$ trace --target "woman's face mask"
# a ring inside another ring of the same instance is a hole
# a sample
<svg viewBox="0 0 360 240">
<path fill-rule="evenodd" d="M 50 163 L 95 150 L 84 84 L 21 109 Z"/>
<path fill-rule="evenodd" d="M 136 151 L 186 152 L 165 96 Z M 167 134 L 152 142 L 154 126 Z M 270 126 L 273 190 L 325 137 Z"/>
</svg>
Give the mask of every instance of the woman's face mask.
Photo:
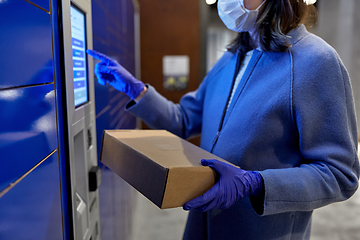
<svg viewBox="0 0 360 240">
<path fill-rule="evenodd" d="M 243 1 L 243 5 L 246 9 L 250 10 L 254 10 L 256 9 L 262 4 L 263 0 L 245 0 Z"/>
<path fill-rule="evenodd" d="M 256 27 L 256 23 L 258 16 L 259 10 L 262 6 L 266 0 L 263 1 L 257 9 L 253 10 L 249 10 L 245 8 L 244 4 L 244 0 L 218 0 L 218 13 L 221 19 L 228 29 L 238 32 L 247 32 L 251 31 Z"/>
</svg>

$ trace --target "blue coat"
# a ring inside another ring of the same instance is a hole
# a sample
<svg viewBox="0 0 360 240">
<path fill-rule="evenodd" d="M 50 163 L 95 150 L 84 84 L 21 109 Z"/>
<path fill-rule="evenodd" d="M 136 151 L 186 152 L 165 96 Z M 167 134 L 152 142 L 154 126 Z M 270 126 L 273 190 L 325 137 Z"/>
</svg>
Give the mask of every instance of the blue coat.
<svg viewBox="0 0 360 240">
<path fill-rule="evenodd" d="M 226 114 L 221 132 L 213 150 L 214 154 L 246 170 L 259 171 L 264 180 L 265 192 L 264 201 L 246 198 L 239 201 L 228 210 L 212 210 L 205 214 L 195 211 L 190 211 L 183 239 L 195 240 L 207 238 L 217 240 L 243 239 L 247 240 L 262 239 L 310 239 L 311 217 L 313 210 L 331 203 L 347 199 L 354 194 L 358 186 L 359 170 L 359 162 L 357 156 L 357 132 L 352 91 L 347 72 L 334 49 L 318 37 L 308 32 L 303 25 L 289 33 L 292 46 L 287 52 L 264 52 L 255 50 Z M 201 133 L 201 148 L 211 151 L 221 117 L 232 82 L 237 56 L 227 51 L 202 82 L 198 89 L 183 96 L 179 104 L 175 104 L 165 99 L 150 86 L 144 97 L 136 104 L 128 107 L 128 111 L 143 119 L 148 126 L 167 130 L 183 138 Z"/>
</svg>

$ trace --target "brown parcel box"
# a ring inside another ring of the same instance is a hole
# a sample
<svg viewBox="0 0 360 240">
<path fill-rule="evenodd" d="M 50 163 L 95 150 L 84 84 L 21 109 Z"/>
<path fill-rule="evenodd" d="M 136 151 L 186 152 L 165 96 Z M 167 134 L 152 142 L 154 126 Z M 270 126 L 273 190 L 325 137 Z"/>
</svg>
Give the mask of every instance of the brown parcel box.
<svg viewBox="0 0 360 240">
<path fill-rule="evenodd" d="M 205 167 L 200 164 L 201 159 L 216 159 L 224 161 L 218 157 L 164 130 L 105 130 L 104 132 L 100 158 L 102 162 L 114 172 L 121 177 L 155 204 L 162 209 L 180 207 L 188 201 L 204 193 L 214 185 L 216 174 L 210 167 Z"/>
</svg>

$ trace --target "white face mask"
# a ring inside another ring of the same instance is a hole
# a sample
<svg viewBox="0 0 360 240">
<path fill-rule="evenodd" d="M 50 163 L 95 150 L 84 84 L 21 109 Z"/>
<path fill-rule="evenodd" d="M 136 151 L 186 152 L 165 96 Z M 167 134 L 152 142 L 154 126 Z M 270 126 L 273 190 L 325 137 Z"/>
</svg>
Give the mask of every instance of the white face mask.
<svg viewBox="0 0 360 240">
<path fill-rule="evenodd" d="M 244 7 L 244 0 L 218 0 L 218 12 L 219 16 L 228 29 L 238 32 L 248 32 L 254 29 L 258 16 L 259 10 L 266 0 L 264 0 L 260 6 L 255 10 L 249 10 Z"/>
</svg>

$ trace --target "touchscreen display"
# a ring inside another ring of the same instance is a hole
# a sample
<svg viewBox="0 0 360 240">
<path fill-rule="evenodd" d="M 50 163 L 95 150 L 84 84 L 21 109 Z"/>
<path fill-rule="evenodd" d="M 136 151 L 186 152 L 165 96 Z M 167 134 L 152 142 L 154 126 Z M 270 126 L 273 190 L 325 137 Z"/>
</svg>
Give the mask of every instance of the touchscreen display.
<svg viewBox="0 0 360 240">
<path fill-rule="evenodd" d="M 85 21 L 85 17 L 84 13 L 83 13 L 73 6 L 71 6 L 71 24 L 72 46 L 73 72 L 74 92 L 74 97 L 75 107 L 79 106 L 88 101 L 88 88 L 87 73 L 86 52 Z"/>
</svg>

